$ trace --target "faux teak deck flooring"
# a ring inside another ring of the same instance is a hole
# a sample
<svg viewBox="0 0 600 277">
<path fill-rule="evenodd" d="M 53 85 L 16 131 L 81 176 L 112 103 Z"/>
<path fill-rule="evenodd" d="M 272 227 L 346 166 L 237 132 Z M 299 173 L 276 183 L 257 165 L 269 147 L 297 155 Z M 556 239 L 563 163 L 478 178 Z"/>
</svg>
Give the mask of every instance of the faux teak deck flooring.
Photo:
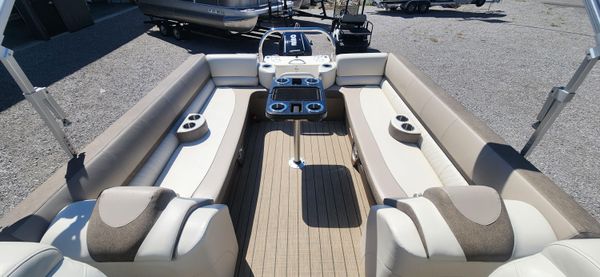
<svg viewBox="0 0 600 277">
<path fill-rule="evenodd" d="M 246 139 L 246 155 L 244 165 L 233 180 L 232 189 L 228 202 L 240 249 L 236 271 L 236 276 L 354 276 L 363 275 L 362 240 L 362 226 L 366 221 L 366 216 L 372 201 L 371 193 L 363 184 L 361 177 L 351 164 L 351 143 L 344 123 L 332 121 L 320 122 L 303 122 L 301 153 L 307 164 L 303 170 L 292 169 L 287 164 L 293 152 L 293 124 L 289 122 L 266 122 L 252 123 L 248 128 Z"/>
</svg>

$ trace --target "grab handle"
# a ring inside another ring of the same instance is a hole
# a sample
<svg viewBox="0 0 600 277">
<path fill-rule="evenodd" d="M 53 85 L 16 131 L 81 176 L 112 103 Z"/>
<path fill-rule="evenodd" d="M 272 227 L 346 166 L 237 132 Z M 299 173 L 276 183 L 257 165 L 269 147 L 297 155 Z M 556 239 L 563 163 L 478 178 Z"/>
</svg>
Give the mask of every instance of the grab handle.
<svg viewBox="0 0 600 277">
<path fill-rule="evenodd" d="M 282 34 L 291 32 L 310 33 L 319 33 L 325 35 L 328 39 L 332 48 L 331 59 L 333 61 L 335 61 L 335 55 L 336 49 L 333 38 L 330 33 L 321 28 L 315 27 L 280 27 L 276 28 L 272 28 L 265 33 L 262 37 L 259 43 L 258 52 L 259 58 L 259 62 L 264 62 L 263 45 L 265 41 L 270 35 L 274 33 L 278 33 Z"/>
</svg>

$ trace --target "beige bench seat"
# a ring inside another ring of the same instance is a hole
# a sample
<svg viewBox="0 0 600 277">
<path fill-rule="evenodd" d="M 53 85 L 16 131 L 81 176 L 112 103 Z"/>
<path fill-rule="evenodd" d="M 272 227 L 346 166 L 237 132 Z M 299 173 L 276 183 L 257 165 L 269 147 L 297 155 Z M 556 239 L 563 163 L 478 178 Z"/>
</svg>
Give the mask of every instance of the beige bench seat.
<svg viewBox="0 0 600 277">
<path fill-rule="evenodd" d="M 226 191 L 225 187 L 242 145 L 243 133 L 245 129 L 249 101 L 253 93 L 265 90 L 260 88 L 215 87 L 214 81 L 210 81 L 190 107 L 182 116 L 180 122 L 190 113 L 201 113 L 206 120 L 209 130 L 208 134 L 196 141 L 180 143 L 176 134 L 179 124 L 175 124 L 129 185 L 138 186 L 153 185 L 172 189 L 183 197 L 189 197 L 209 199 L 221 202 Z"/>
<path fill-rule="evenodd" d="M 88 199 L 96 199 L 104 189 L 119 186 L 151 186 L 158 185 L 171 188 L 182 197 L 208 199 L 221 204 L 227 190 L 226 185 L 233 171 L 242 141 L 247 115 L 249 100 L 255 92 L 265 90 L 258 86 L 256 55 L 241 54 L 237 55 L 194 55 L 162 81 L 133 107 L 83 150 L 81 155 L 60 169 L 25 200 L 8 216 L 2 218 L 2 226 L 11 226 L 3 230 L 2 235 L 12 240 L 39 241 L 50 223 L 59 211 L 71 203 Z M 192 112 L 206 113 L 207 123 L 213 134 L 203 142 L 180 144 L 174 133 L 185 117 Z M 186 160 L 194 163 L 192 169 Z M 239 65 L 231 69 L 231 63 Z"/>
<path fill-rule="evenodd" d="M 393 200 L 417 195 L 429 188 L 474 185 L 490 186 L 497 190 L 504 199 L 522 201 L 531 205 L 541 212 L 551 225 L 558 239 L 600 236 L 600 224 L 564 192 L 482 122 L 468 112 L 452 97 L 408 61 L 392 54 L 373 53 L 339 55 L 336 60 L 338 69 L 336 80 L 340 92 L 344 96 L 349 127 L 363 168 L 377 203 L 381 204 L 388 198 Z M 410 123 L 421 131 L 421 139 L 414 144 L 395 142 L 386 128 L 395 114 L 402 114 L 408 117 Z"/>
<path fill-rule="evenodd" d="M 344 98 L 350 130 L 374 195 L 377 202 L 382 204 L 386 198 L 392 199 L 410 197 L 421 193 L 429 187 L 457 186 L 464 186 L 468 184 L 403 101 L 389 83 L 381 76 L 373 77 L 384 73 L 386 54 L 371 54 L 381 59 L 381 63 L 372 63 L 367 66 L 362 63 L 362 57 L 354 55 L 339 55 L 338 60 L 338 83 L 343 85 L 339 89 Z M 398 115 L 403 115 L 408 117 L 411 123 L 421 130 L 421 139 L 416 143 L 409 143 L 401 142 L 392 137 L 388 130 L 390 121 Z M 344 70 L 348 67 L 353 68 L 348 73 Z M 365 75 L 370 78 L 363 78 L 355 77 Z M 368 81 L 375 82 L 370 85 Z"/>
<path fill-rule="evenodd" d="M 240 54 L 242 55 L 207 55 L 207 61 L 210 66 L 212 79 L 205 85 L 178 121 L 164 138 L 129 184 L 133 186 L 158 186 L 171 189 L 178 193 L 181 197 L 189 197 L 207 199 L 212 199 L 218 203 L 222 201 L 227 190 L 226 186 L 234 168 L 236 159 L 240 153 L 250 99 L 255 92 L 265 90 L 258 86 L 256 55 Z M 198 140 L 187 142 L 180 142 L 176 134 L 178 127 L 190 113 L 201 113 L 206 120 L 209 129 L 208 133 Z"/>
</svg>

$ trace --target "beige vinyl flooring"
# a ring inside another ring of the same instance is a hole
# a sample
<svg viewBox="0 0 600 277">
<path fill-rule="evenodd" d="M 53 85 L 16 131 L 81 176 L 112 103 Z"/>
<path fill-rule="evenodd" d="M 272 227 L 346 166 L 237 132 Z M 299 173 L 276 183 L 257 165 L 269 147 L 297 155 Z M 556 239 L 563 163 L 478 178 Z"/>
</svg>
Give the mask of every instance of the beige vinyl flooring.
<svg viewBox="0 0 600 277">
<path fill-rule="evenodd" d="M 351 143 L 344 121 L 302 122 L 301 152 L 307 166 L 300 170 L 289 167 L 288 162 L 293 152 L 293 122 L 279 122 L 261 121 L 249 124 L 245 139 L 245 162 L 233 178 L 228 202 L 240 249 L 236 271 L 236 276 L 357 276 L 364 275 L 362 252 L 362 230 L 369 208 L 373 203 L 371 192 L 364 184 L 360 174 L 351 164 Z"/>
</svg>

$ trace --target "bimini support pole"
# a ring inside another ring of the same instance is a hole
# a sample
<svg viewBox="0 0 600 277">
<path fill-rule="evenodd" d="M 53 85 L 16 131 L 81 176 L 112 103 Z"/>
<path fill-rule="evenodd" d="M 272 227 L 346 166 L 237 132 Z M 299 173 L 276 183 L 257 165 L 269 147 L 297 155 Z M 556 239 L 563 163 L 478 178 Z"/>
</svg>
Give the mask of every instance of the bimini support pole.
<svg viewBox="0 0 600 277">
<path fill-rule="evenodd" d="M 530 155 L 532 151 L 538 144 L 550 127 L 554 122 L 567 103 L 571 101 L 576 92 L 600 57 L 600 5 L 599 0 L 585 0 L 586 8 L 595 33 L 596 43 L 597 47 L 589 49 L 583 61 L 569 82 L 566 87 L 554 87 L 550 92 L 542 108 L 537 117 L 537 122 L 533 124 L 534 132 L 520 153 L 526 157 Z"/>
<path fill-rule="evenodd" d="M 13 56 L 13 51 L 4 47 L 0 47 L 0 60 L 14 80 L 15 80 L 24 96 L 30 103 L 46 124 L 65 152 L 71 157 L 75 157 L 77 153 L 61 126 L 58 124 L 57 120 L 62 122 L 63 128 L 71 124 L 66 118 L 65 113 L 48 92 L 46 88 L 39 88 L 33 86 Z"/>
</svg>

